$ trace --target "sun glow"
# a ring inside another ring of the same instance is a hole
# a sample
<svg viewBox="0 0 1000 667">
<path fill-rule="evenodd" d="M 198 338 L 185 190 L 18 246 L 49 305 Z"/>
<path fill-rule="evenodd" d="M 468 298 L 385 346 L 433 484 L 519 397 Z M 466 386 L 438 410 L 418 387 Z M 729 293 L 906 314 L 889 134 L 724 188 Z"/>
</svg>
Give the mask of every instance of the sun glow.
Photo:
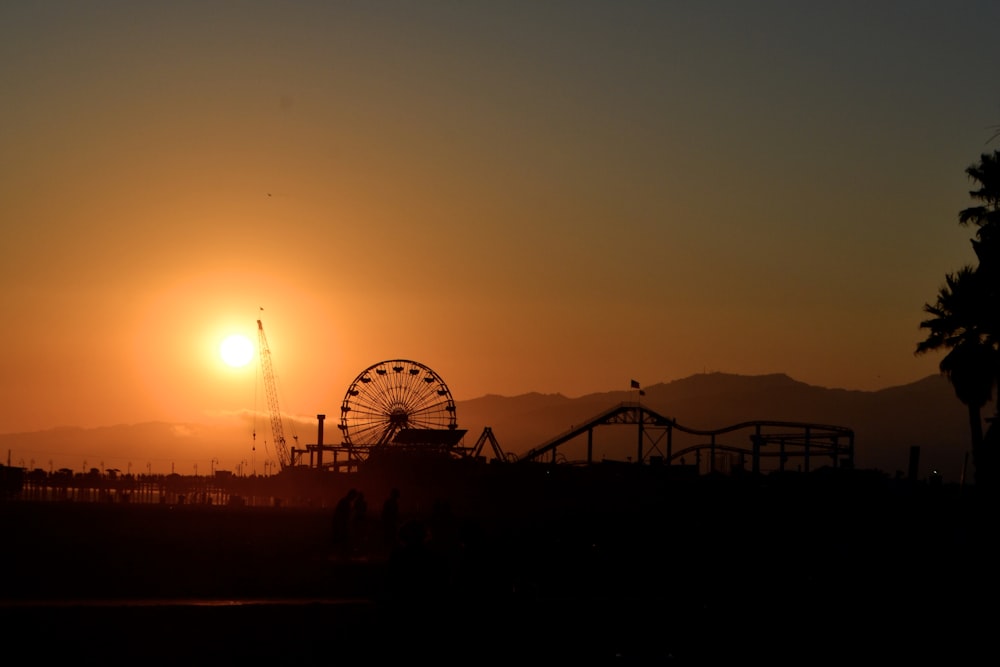
<svg viewBox="0 0 1000 667">
<path fill-rule="evenodd" d="M 219 349 L 220 355 L 224 363 L 231 367 L 242 367 L 248 364 L 254 356 L 254 347 L 250 339 L 245 336 L 238 334 L 234 334 L 229 336 L 222 341 Z"/>
</svg>

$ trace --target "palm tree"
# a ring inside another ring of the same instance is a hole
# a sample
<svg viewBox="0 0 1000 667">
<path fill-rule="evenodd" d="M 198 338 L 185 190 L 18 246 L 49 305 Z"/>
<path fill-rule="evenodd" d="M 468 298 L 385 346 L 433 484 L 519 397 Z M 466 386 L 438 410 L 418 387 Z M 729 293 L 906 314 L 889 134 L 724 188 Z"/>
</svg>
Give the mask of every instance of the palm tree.
<svg viewBox="0 0 1000 667">
<path fill-rule="evenodd" d="M 979 163 L 971 165 L 964 172 L 976 183 L 977 188 L 969 192 L 969 196 L 981 204 L 961 210 L 959 217 L 960 224 L 965 225 L 972 224 L 981 230 L 985 227 L 1000 227 L 1000 151 L 995 151 L 991 154 L 981 154 Z"/>
<path fill-rule="evenodd" d="M 984 303 L 997 305 L 991 308 L 985 308 L 982 314 L 984 320 L 979 324 L 987 333 L 993 345 L 1000 349 L 1000 151 L 981 155 L 979 163 L 967 167 L 966 173 L 977 187 L 968 193 L 978 204 L 960 211 L 959 224 L 976 226 L 976 236 L 971 242 L 979 262 L 977 272 L 981 277 Z"/>
<path fill-rule="evenodd" d="M 992 309 L 992 303 L 984 299 L 984 282 L 977 270 L 970 266 L 965 266 L 960 271 L 946 276 L 946 284 L 940 288 L 935 304 L 924 304 L 924 312 L 932 317 L 920 322 L 920 328 L 929 330 L 928 337 L 917 345 L 916 354 L 922 354 L 931 351 L 948 350 L 939 364 L 939 369 L 950 381 L 959 400 L 967 406 L 971 437 L 971 447 L 977 485 L 982 483 L 991 485 L 995 476 L 991 458 L 984 450 L 982 409 L 992 398 L 1000 367 L 1000 358 L 991 333 L 982 325 L 986 321 L 985 312 Z"/>
<path fill-rule="evenodd" d="M 920 322 L 920 327 L 929 331 L 927 338 L 916 346 L 916 354 L 940 350 L 947 350 L 938 367 L 947 376 L 960 400 L 968 407 L 973 460 L 977 485 L 1000 491 L 1000 391 L 997 396 L 997 409 L 987 432 L 983 433 L 982 409 L 991 399 L 1000 375 L 1000 151 L 982 154 L 978 163 L 970 165 L 965 171 L 976 187 L 968 192 L 976 204 L 959 212 L 959 223 L 976 227 L 976 233 L 971 242 L 979 262 L 977 267 L 966 266 L 956 273 L 947 275 L 934 304 L 924 304 L 924 312 L 931 317 Z"/>
</svg>

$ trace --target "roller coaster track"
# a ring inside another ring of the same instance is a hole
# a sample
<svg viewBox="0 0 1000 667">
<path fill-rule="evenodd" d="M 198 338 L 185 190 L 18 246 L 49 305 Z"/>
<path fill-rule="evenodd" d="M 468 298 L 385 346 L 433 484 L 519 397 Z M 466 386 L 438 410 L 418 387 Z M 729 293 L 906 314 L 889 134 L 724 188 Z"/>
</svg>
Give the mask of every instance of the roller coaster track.
<svg viewBox="0 0 1000 667">
<path fill-rule="evenodd" d="M 772 457 L 778 459 L 778 468 L 782 470 L 790 458 L 802 458 L 805 471 L 809 470 L 812 457 L 828 458 L 832 467 L 854 467 L 854 431 L 847 427 L 813 423 L 765 420 L 743 422 L 712 430 L 695 429 L 683 426 L 639 403 L 623 402 L 533 448 L 518 458 L 518 462 L 540 462 L 548 458 L 551 463 L 559 463 L 559 447 L 587 435 L 587 452 L 582 464 L 593 464 L 593 432 L 598 426 L 633 425 L 637 431 L 635 464 L 663 463 L 670 465 L 684 462 L 688 456 L 693 456 L 700 468 L 702 454 L 709 455 L 709 471 L 714 472 L 719 455 L 737 456 L 742 467 L 750 459 L 753 473 L 761 472 L 761 459 Z M 695 443 L 676 449 L 674 441 L 675 432 L 695 438 Z"/>
</svg>

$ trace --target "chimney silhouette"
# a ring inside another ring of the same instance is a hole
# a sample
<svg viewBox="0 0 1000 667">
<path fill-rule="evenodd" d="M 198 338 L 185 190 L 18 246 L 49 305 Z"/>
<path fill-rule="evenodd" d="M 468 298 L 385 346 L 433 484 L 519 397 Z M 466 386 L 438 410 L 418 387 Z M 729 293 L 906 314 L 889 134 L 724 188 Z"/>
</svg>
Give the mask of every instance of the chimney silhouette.
<svg viewBox="0 0 1000 667">
<path fill-rule="evenodd" d="M 316 467 L 322 469 L 323 447 L 323 433 L 325 414 L 317 414 L 318 423 L 317 446 Z"/>
</svg>

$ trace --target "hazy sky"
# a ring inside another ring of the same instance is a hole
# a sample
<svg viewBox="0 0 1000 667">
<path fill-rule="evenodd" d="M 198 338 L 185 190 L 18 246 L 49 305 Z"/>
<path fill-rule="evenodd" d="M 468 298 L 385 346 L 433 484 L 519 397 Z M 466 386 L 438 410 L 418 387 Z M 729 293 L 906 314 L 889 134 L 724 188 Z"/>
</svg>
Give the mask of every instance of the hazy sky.
<svg viewBox="0 0 1000 667">
<path fill-rule="evenodd" d="M 0 251 L 0 432 L 162 420 L 193 421 L 235 410 L 266 409 L 255 363 L 237 371 L 222 365 L 216 348 L 224 335 L 241 331 L 256 340 L 256 318 L 262 317 L 286 412 L 337 416 L 347 387 L 362 370 L 387 359 L 414 359 L 441 374 L 457 400 L 537 391 L 575 396 L 673 380 L 704 371 L 756 374 L 782 372 L 810 384 L 868 390 L 903 384 L 937 372 L 938 356 L 914 357 L 924 301 L 932 300 L 945 274 L 975 259 L 957 212 L 970 203 L 964 169 L 1000 144 L 990 140 L 1000 122 L 1000 2 L 736 2 L 201 2 L 6 2 L 0 5 L 0 206 L 4 238 Z"/>
</svg>

